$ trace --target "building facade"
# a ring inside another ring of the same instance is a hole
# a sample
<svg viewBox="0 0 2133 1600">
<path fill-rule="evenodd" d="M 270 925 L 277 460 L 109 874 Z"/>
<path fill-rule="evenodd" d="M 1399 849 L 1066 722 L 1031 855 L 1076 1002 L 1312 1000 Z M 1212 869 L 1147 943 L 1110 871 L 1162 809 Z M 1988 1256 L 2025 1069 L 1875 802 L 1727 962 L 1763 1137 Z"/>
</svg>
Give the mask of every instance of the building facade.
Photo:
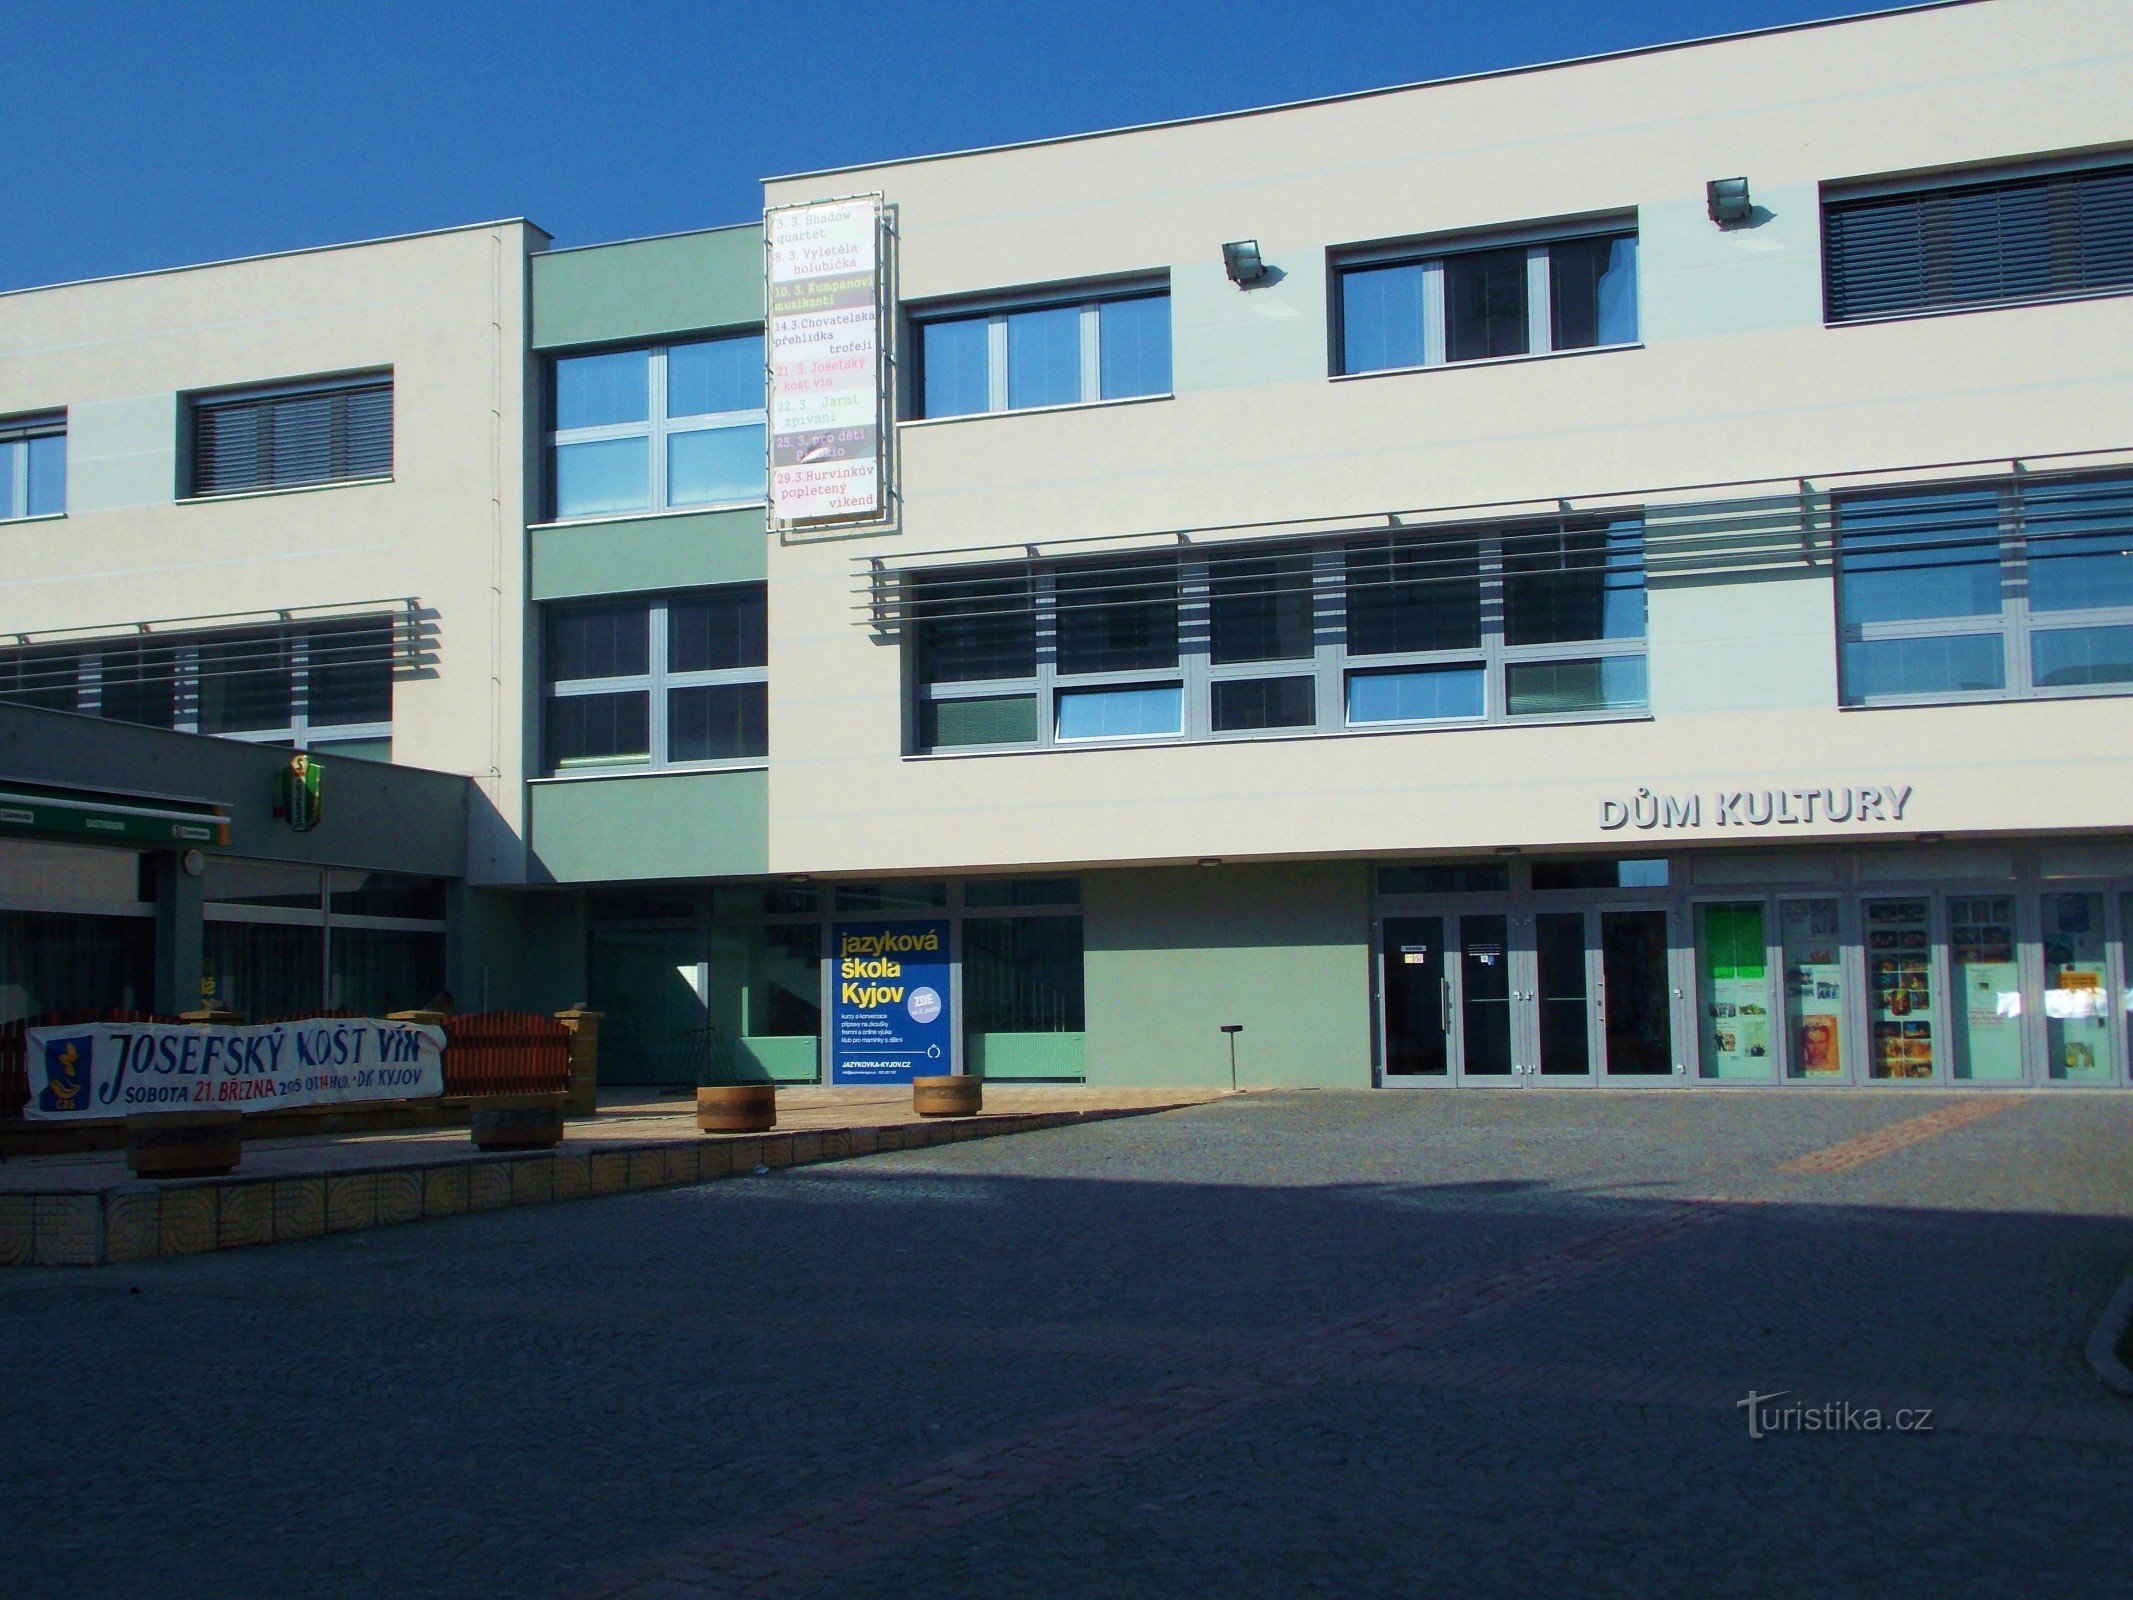
<svg viewBox="0 0 2133 1600">
<path fill-rule="evenodd" d="M 266 325 L 150 373 L 98 368 L 128 317 L 162 327 L 229 275 L 282 273 L 247 293 L 323 306 L 331 252 L 0 298 L 0 434 L 18 439 L 24 508 L 65 421 L 67 518 L 197 519 L 263 610 L 409 600 L 390 757 L 472 776 L 480 793 L 454 978 L 531 1005 L 593 1001 L 618 1079 L 834 1078 L 865 1054 L 840 1035 L 885 935 L 932 941 L 941 1064 L 1000 1078 L 1352 1086 L 2127 1085 L 2133 866 L 2133 142 L 2123 0 L 1976 0 L 1210 119 L 771 180 L 770 208 L 878 195 L 884 222 L 888 516 L 864 527 L 771 529 L 764 507 L 764 256 L 759 225 L 562 251 L 522 224 L 357 249 L 464 270 L 466 357 L 420 377 L 437 425 L 393 437 L 442 456 L 435 478 L 203 508 L 178 471 L 222 471 L 201 430 L 225 388 L 390 372 L 411 405 L 421 358 L 381 336 L 308 346 Z M 33 652 L 137 633 L 147 591 L 198 619 L 224 568 L 149 588 L 48 521 L 22 521 L 23 578 L 0 587 L 22 692 L 51 693 Z M 425 526 L 415 569 L 304 557 L 306 503 L 341 505 L 386 543 L 360 495 Z M 78 663 L 72 711 L 124 715 L 126 674 Z M 443 276 L 367 324 L 454 325 Z M 110 442 L 109 405 L 146 441 L 189 415 L 176 461 Z M 167 501 L 106 508 L 118 463 Z M 502 333 L 483 399 L 470 361 L 492 309 Z M 479 714 L 431 736 L 417 693 Z"/>
</svg>

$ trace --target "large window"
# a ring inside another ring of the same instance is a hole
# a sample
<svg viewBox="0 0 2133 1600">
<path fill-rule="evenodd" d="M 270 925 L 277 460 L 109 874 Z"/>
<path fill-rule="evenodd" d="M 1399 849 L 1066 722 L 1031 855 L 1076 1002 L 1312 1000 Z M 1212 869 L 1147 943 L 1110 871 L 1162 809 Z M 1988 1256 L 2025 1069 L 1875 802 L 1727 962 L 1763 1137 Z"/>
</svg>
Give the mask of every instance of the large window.
<svg viewBox="0 0 2133 1600">
<path fill-rule="evenodd" d="M 760 332 L 659 346 L 559 357 L 550 364 L 550 485 L 553 516 L 565 519 L 761 502 L 766 482 L 764 347 Z"/>
<path fill-rule="evenodd" d="M 1840 496 L 1836 503 L 1843 700 L 1854 704 L 2123 693 L 2133 689 L 2133 474 L 2008 479 Z"/>
<path fill-rule="evenodd" d="M 368 1015 L 429 1007 L 445 998 L 446 889 L 442 880 L 211 856 L 203 883 L 203 998 L 257 1022 L 329 1009 Z"/>
<path fill-rule="evenodd" d="M 63 414 L 0 420 L 0 521 L 63 514 L 66 507 L 67 432 Z"/>
<path fill-rule="evenodd" d="M 544 617 L 547 765 L 552 772 L 605 767 L 685 767 L 760 761 L 767 754 L 767 646 L 765 585 L 750 584 L 672 594 L 550 607 Z"/>
<path fill-rule="evenodd" d="M 381 759 L 389 754 L 398 627 L 392 617 L 372 615 L 164 637 L 128 638 L 0 651 L 0 699 L 160 728 Z"/>
<path fill-rule="evenodd" d="M 1640 714 L 1646 706 L 1642 521 L 1633 515 L 1157 555 L 1036 562 L 911 575 L 904 602 L 911 625 L 915 746 L 921 750 L 1252 736 Z"/>
<path fill-rule="evenodd" d="M 1438 248 L 1405 247 L 1345 254 L 1336 266 L 1339 372 L 1353 374 L 1629 344 L 1638 341 L 1637 234 L 1619 227 L 1566 238 L 1494 238 Z"/>
<path fill-rule="evenodd" d="M 189 402 L 191 444 L 189 493 L 197 497 L 387 477 L 393 470 L 393 383 L 390 373 L 375 374 L 192 396 Z"/>
<path fill-rule="evenodd" d="M 1827 320 L 1842 322 L 1943 310 L 2133 291 L 2133 165 L 2122 164 L 2003 179 L 1975 180 L 1827 198 L 1824 207 Z"/>
<path fill-rule="evenodd" d="M 910 394 L 912 416 L 937 418 L 1168 394 L 1171 387 L 1170 303 L 1168 293 L 1141 288 L 993 309 L 911 313 L 918 366 Z"/>
</svg>

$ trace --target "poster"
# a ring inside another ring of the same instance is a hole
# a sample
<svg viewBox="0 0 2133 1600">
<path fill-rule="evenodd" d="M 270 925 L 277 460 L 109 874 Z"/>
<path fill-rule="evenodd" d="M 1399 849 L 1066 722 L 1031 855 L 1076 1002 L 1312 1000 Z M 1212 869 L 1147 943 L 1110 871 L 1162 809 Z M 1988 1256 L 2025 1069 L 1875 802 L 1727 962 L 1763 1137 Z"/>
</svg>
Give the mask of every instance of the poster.
<svg viewBox="0 0 2133 1600">
<path fill-rule="evenodd" d="M 1934 1076 L 1937 1057 L 1932 1018 L 1934 1006 L 1927 901 L 1893 900 L 1866 903 L 1866 955 L 1871 993 L 1870 1026 L 1870 1075 L 1882 1079 L 1927 1078 Z"/>
<path fill-rule="evenodd" d="M 774 208 L 765 217 L 770 454 L 770 517 L 777 524 L 877 520 L 884 511 L 882 476 L 881 200 L 869 198 Z"/>
<path fill-rule="evenodd" d="M 954 1070 L 948 923 L 947 919 L 846 921 L 835 924 L 832 1036 L 832 1081 L 839 1084 L 905 1084 L 915 1076 L 947 1075 Z"/>
<path fill-rule="evenodd" d="M 1704 906 L 1701 910 L 1701 1008 L 1703 1012 L 1703 1074 L 1709 1078 L 1767 1076 L 1770 1065 L 1770 1034 L 1768 970 L 1762 907 L 1758 904 Z"/>
<path fill-rule="evenodd" d="M 1843 997 L 1838 901 L 1819 899 L 1782 902 L 1780 912 L 1784 967 L 1785 1002 L 1792 1048 L 1791 1072 L 1794 1077 L 1833 1077 L 1842 1075 L 1841 1024 Z"/>
<path fill-rule="evenodd" d="M 223 1110 L 262 1112 L 347 1102 L 441 1096 L 444 1035 L 438 1027 L 370 1018 L 323 1018 L 296 1022 L 245 1026 L 99 1022 L 29 1029 L 26 1045 L 30 1095 L 25 1115 L 34 1119 L 114 1118 L 145 1112 Z"/>
</svg>

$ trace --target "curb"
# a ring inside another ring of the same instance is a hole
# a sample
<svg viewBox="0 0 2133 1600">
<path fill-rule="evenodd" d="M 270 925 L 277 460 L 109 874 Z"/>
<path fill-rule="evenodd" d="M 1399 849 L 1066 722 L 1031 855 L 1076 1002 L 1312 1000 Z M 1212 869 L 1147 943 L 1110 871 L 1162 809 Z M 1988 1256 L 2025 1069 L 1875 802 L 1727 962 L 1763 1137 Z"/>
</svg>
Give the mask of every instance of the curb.
<svg viewBox="0 0 2133 1600">
<path fill-rule="evenodd" d="M 310 1174 L 129 1182 L 97 1190 L 65 1189 L 0 1193 L 0 1271 L 10 1266 L 100 1266 L 282 1242 L 481 1211 L 696 1184 L 771 1170 L 1177 1110 L 1179 1104 L 995 1114 L 912 1123 L 747 1134 L 571 1144 L 524 1155 L 467 1152 L 453 1158 Z"/>
<path fill-rule="evenodd" d="M 2133 1398 L 2133 1373 L 2118 1356 L 2118 1347 L 2133 1319 L 2133 1272 L 2120 1285 L 2088 1340 L 2086 1348 L 2087 1359 L 2101 1381 L 2118 1395 Z"/>
</svg>

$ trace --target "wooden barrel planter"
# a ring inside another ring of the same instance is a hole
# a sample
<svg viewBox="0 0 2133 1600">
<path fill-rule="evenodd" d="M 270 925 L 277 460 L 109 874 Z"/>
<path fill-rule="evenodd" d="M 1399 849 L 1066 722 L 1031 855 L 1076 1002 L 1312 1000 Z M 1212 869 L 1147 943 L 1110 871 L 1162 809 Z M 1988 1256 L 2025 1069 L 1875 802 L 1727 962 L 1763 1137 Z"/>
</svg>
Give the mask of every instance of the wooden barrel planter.
<svg viewBox="0 0 2133 1600">
<path fill-rule="evenodd" d="M 921 1117 L 969 1116 L 979 1114 L 982 1104 L 982 1078 L 968 1075 L 949 1076 L 920 1076 L 912 1079 L 914 1111 Z"/>
<path fill-rule="evenodd" d="M 138 1113 L 125 1118 L 128 1166 L 137 1177 L 170 1178 L 228 1174 L 241 1163 L 243 1114 L 235 1111 Z"/>
<path fill-rule="evenodd" d="M 700 1087 L 696 1090 L 696 1121 L 700 1131 L 707 1133 L 740 1133 L 765 1131 L 773 1127 L 776 1119 L 776 1086 L 771 1083 L 746 1084 Z"/>
<path fill-rule="evenodd" d="M 553 1148 L 564 1136 L 564 1097 L 560 1094 L 529 1095 L 484 1097 L 472 1103 L 469 1114 L 470 1135 L 476 1147 L 483 1150 L 523 1150 Z"/>
</svg>

